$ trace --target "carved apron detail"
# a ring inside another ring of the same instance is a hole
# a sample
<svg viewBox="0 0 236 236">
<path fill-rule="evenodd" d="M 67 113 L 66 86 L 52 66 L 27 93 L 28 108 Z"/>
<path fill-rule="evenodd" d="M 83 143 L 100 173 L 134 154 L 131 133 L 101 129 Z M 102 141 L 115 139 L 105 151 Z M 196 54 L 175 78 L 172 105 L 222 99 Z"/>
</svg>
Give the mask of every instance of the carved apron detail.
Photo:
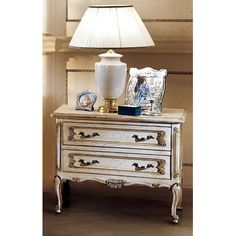
<svg viewBox="0 0 236 236">
<path fill-rule="evenodd" d="M 75 182 L 80 182 L 80 178 L 76 177 L 72 177 L 72 180 Z"/>
<path fill-rule="evenodd" d="M 111 188 L 114 189 L 119 189 L 123 187 L 124 187 L 127 182 L 128 181 L 123 180 L 113 179 L 109 179 L 105 181 L 106 186 Z"/>
</svg>

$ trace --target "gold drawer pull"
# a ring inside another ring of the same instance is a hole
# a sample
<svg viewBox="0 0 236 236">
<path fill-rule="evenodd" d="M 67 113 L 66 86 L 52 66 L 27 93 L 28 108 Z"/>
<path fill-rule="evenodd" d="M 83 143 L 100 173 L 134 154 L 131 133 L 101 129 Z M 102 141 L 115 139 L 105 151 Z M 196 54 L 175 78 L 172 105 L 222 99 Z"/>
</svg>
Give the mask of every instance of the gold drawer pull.
<svg viewBox="0 0 236 236">
<path fill-rule="evenodd" d="M 92 165 L 100 162 L 96 160 L 94 160 L 91 162 L 86 162 L 82 159 L 81 158 L 78 162 L 82 163 L 81 164 L 81 166 L 87 166 Z"/>
<path fill-rule="evenodd" d="M 156 140 L 157 140 L 159 146 L 166 146 L 165 137 L 166 134 L 165 131 L 157 131 L 157 136 Z"/>
<path fill-rule="evenodd" d="M 147 164 L 146 168 L 145 166 L 139 166 L 138 163 L 133 163 L 132 166 L 135 166 L 135 170 L 144 170 L 148 168 L 153 168 L 155 167 L 151 164 Z"/>
<path fill-rule="evenodd" d="M 143 137 L 139 138 L 138 135 L 133 135 L 132 138 L 135 138 L 135 142 L 142 142 L 146 141 L 150 139 L 154 139 L 154 137 L 150 135 L 145 138 Z"/>
<path fill-rule="evenodd" d="M 97 136 L 101 136 L 97 133 L 93 133 L 90 135 L 91 134 L 85 135 L 84 132 L 80 132 L 79 135 L 83 138 L 89 138 Z"/>
<path fill-rule="evenodd" d="M 157 169 L 157 173 L 163 175 L 165 174 L 165 167 L 166 161 L 163 159 L 161 159 L 157 161 L 157 167 L 156 167 Z"/>
</svg>

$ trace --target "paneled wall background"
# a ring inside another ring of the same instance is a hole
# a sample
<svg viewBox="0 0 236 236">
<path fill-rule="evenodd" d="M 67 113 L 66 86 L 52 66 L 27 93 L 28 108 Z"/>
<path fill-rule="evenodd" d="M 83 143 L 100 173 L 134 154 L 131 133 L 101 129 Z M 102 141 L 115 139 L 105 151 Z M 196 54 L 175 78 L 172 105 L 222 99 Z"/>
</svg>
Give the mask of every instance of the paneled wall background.
<svg viewBox="0 0 236 236">
<path fill-rule="evenodd" d="M 128 68 L 134 67 L 141 68 L 148 66 L 156 69 L 165 68 L 169 71 L 166 82 L 166 91 L 163 106 L 165 108 L 183 108 L 187 110 L 188 114 L 186 123 L 183 130 L 184 148 L 184 188 L 192 188 L 192 83 L 192 0 L 118 0 L 86 0 L 44 0 L 44 16 L 43 29 L 44 33 L 43 68 L 43 81 L 44 85 L 43 104 L 43 175 L 44 191 L 53 191 L 53 179 L 55 172 L 55 120 L 49 116 L 57 107 L 64 103 L 75 104 L 75 98 L 78 93 L 85 89 L 90 89 L 98 95 L 98 101 L 95 108 L 103 101 L 97 90 L 94 78 L 94 62 L 99 61 L 99 57 L 97 55 L 104 51 L 98 50 L 77 50 L 68 48 L 68 44 L 73 33 L 88 5 L 97 4 L 133 4 L 149 31 L 156 45 L 154 48 L 121 50 L 116 51 L 123 54 L 122 60 L 127 63 Z M 118 101 L 122 104 L 124 101 L 124 93 Z"/>
</svg>

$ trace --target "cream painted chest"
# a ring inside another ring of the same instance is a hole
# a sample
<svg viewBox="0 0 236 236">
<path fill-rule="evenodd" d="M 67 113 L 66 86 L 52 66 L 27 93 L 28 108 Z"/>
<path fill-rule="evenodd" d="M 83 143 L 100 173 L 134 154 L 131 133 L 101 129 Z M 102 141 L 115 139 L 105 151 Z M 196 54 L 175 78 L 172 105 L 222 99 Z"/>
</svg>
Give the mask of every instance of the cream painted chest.
<svg viewBox="0 0 236 236">
<path fill-rule="evenodd" d="M 115 114 L 103 114 L 96 112 L 79 111 L 68 105 L 62 105 L 52 115 L 56 117 L 57 131 L 57 158 L 55 182 L 55 186 L 58 202 L 56 209 L 57 214 L 61 212 L 62 204 L 62 186 L 65 181 L 69 180 L 77 182 L 90 181 L 96 181 L 115 189 L 133 185 L 144 185 L 153 188 L 166 187 L 172 191 L 173 195 L 171 210 L 172 221 L 177 224 L 179 217 L 175 211 L 182 208 L 182 142 L 181 133 L 182 125 L 185 121 L 185 114 L 184 110 L 178 109 L 164 109 L 161 116 L 150 117 L 146 116 L 123 116 Z"/>
</svg>

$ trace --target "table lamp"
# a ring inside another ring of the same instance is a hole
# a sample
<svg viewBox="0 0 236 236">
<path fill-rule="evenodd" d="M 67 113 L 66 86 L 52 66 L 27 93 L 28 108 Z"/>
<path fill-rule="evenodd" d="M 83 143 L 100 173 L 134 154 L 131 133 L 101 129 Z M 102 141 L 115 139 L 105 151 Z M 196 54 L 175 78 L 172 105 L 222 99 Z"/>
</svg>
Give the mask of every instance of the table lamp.
<svg viewBox="0 0 236 236">
<path fill-rule="evenodd" d="M 123 92 L 126 84 L 127 65 L 119 60 L 123 55 L 114 52 L 112 49 L 127 48 L 133 48 L 154 46 L 155 45 L 150 35 L 138 14 L 132 5 L 93 5 L 88 7 L 72 37 L 69 46 L 73 48 L 84 48 L 105 49 L 109 49 L 106 53 L 100 54 L 101 61 L 95 63 L 95 78 L 98 90 L 105 100 L 105 104 L 99 107 L 97 111 L 105 113 L 117 112 L 117 100 Z"/>
</svg>

